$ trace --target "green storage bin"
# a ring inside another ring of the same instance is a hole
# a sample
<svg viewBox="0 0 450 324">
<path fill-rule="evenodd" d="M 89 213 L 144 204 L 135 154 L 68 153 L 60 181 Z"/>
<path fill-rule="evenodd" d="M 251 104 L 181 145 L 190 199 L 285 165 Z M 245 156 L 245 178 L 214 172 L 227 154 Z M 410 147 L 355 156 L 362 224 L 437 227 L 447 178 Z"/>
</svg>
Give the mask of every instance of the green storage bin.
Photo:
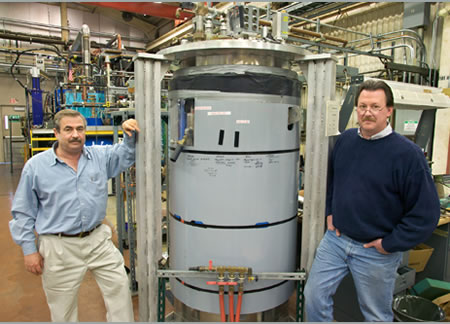
<svg viewBox="0 0 450 324">
<path fill-rule="evenodd" d="M 432 300 L 448 293 L 450 293 L 450 283 L 448 282 L 432 279 L 426 278 L 421 281 L 412 287 L 413 291 L 416 295 L 427 299 Z"/>
</svg>

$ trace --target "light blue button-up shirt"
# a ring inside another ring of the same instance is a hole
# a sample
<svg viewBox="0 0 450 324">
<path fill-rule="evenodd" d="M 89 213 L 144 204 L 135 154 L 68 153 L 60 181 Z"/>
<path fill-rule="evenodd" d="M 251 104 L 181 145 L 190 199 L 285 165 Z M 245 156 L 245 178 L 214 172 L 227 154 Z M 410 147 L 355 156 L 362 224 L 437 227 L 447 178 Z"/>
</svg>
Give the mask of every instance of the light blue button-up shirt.
<svg viewBox="0 0 450 324">
<path fill-rule="evenodd" d="M 52 148 L 33 157 L 25 165 L 14 198 L 11 211 L 13 218 L 9 224 L 13 240 L 22 247 L 24 256 L 38 251 L 35 242 L 36 237 L 34 231 L 39 235 L 44 234 L 60 233 L 73 234 L 90 230 L 102 222 L 106 214 L 108 179 L 116 176 L 134 164 L 135 158 L 135 133 L 131 138 L 124 133 L 124 141 L 119 144 L 103 146 L 84 146 L 83 152 L 80 157 L 76 171 L 56 156 L 55 149 L 58 144 L 54 144 Z"/>
</svg>

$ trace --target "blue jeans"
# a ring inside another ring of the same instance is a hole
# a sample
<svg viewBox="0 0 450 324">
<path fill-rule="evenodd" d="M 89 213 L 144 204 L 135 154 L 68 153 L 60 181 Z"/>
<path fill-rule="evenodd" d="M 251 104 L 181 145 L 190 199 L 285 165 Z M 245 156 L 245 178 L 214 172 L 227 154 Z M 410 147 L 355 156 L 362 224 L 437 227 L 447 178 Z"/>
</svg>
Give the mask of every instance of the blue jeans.
<svg viewBox="0 0 450 324">
<path fill-rule="evenodd" d="M 333 296 L 343 278 L 350 272 L 353 277 L 361 311 L 367 321 L 378 321 L 393 322 L 393 312 L 391 307 L 396 276 L 396 272 L 402 258 L 402 252 L 397 252 L 386 255 L 380 253 L 374 248 L 364 248 L 363 244 L 342 234 L 339 238 L 335 232 L 327 230 L 317 249 L 316 255 L 307 280 L 304 294 L 305 296 L 306 314 L 309 322 L 333 322 Z"/>
</svg>

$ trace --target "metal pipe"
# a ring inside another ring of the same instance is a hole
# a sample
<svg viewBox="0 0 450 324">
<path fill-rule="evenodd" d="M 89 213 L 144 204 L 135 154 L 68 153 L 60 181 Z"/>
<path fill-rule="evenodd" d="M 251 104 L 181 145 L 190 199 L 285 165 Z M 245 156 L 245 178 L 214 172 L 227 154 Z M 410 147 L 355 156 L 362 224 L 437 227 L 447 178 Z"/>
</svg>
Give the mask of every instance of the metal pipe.
<svg viewBox="0 0 450 324">
<path fill-rule="evenodd" d="M 384 33 L 379 35 L 380 36 L 390 35 L 393 34 L 401 32 L 401 33 L 406 32 L 411 33 L 415 35 L 417 40 L 421 45 L 421 46 L 425 48 L 425 44 L 424 44 L 422 39 L 420 35 L 416 31 L 409 29 L 400 29 L 400 30 L 389 32 Z"/>
<path fill-rule="evenodd" d="M 0 17 L 0 21 L 6 22 L 6 23 L 29 27 L 45 27 L 46 29 L 50 28 L 67 30 L 79 33 L 79 28 L 71 27 L 65 27 L 57 25 L 47 24 L 40 23 L 27 21 L 23 20 L 4 17 Z M 130 41 L 139 42 L 145 43 L 149 41 L 147 38 L 141 38 L 129 36 L 122 36 L 122 38 Z M 110 38 L 114 36 L 114 33 L 96 32 L 91 32 L 91 36 Z"/>
<path fill-rule="evenodd" d="M 8 120 L 10 133 L 10 139 L 9 137 L 10 145 L 10 172 L 12 175 L 13 171 L 13 158 L 12 141 L 12 121 L 11 116 L 8 116 Z"/>
<path fill-rule="evenodd" d="M 90 67 L 89 65 L 91 60 L 90 51 L 90 30 L 88 26 L 89 25 L 83 24 L 81 28 L 82 36 L 82 55 L 84 67 L 84 74 L 86 78 L 90 78 Z"/>
<path fill-rule="evenodd" d="M 372 53 L 381 52 L 386 50 L 398 48 L 405 47 L 410 49 L 410 57 L 413 62 L 415 56 L 415 52 L 414 48 L 410 45 L 406 44 L 400 44 L 398 45 L 382 48 L 372 50 Z M 354 54 L 348 55 L 348 57 L 352 57 L 361 55 L 360 53 L 356 53 Z M 338 59 L 343 59 L 343 57 L 338 57 Z M 421 62 L 419 63 L 423 63 L 425 62 Z M 375 54 L 374 56 L 376 56 Z M 393 59 L 392 61 L 394 61 Z"/>
<path fill-rule="evenodd" d="M 0 33 L 0 38 L 5 39 L 17 40 L 24 41 L 32 43 L 51 44 L 63 45 L 65 44 L 62 40 L 42 38 L 43 37 L 29 36 L 6 33 Z"/>
<path fill-rule="evenodd" d="M 7 39 L 23 41 L 33 43 L 37 43 L 55 45 L 66 45 L 63 41 L 59 39 L 42 36 L 28 35 L 22 35 L 18 33 L 0 33 L 0 39 Z M 131 51 L 142 50 L 144 48 L 138 48 L 129 46 L 125 46 L 126 49 Z M 103 48 L 106 46 L 103 44 L 93 44 L 93 48 Z M 67 44 L 71 44 L 74 42 L 70 39 Z"/>
<path fill-rule="evenodd" d="M 294 27 L 289 27 L 290 32 L 301 34 L 302 34 L 315 37 L 322 38 L 333 41 L 343 43 L 344 47 L 346 45 L 348 41 L 347 40 L 332 36 L 326 35 L 322 33 L 316 32 L 311 31 L 300 28 Z M 271 27 L 271 25 L 272 25 L 270 21 L 263 20 L 259 20 L 259 24 L 262 26 L 267 26 Z"/>
<path fill-rule="evenodd" d="M 422 39 L 407 35 L 402 35 L 397 37 L 391 38 L 384 38 L 384 36 L 389 35 L 406 32 L 411 32 L 416 35 L 418 36 L 418 34 L 414 31 L 412 31 L 408 29 L 403 29 L 401 30 L 395 31 L 377 35 L 377 42 L 383 42 L 390 41 L 398 39 L 409 39 L 415 41 L 419 45 L 421 49 L 421 53 L 423 56 L 422 60 L 425 62 L 426 60 L 426 49 Z M 371 34 L 370 37 L 351 41 L 348 42 L 349 45 L 352 44 L 363 41 L 364 40 L 369 40 L 373 41 L 373 37 Z"/>
<path fill-rule="evenodd" d="M 65 72 L 65 69 L 63 68 L 59 68 L 46 66 L 46 71 L 50 71 Z M 13 66 L 15 67 L 14 68 L 30 69 L 34 66 L 32 65 L 21 64 L 17 64 Z M 10 68 L 12 65 L 12 63 L 0 63 L 0 67 L 1 66 Z"/>
<path fill-rule="evenodd" d="M 289 30 L 292 32 L 299 33 L 315 37 L 324 38 L 328 40 L 329 40 L 342 43 L 344 47 L 347 43 L 347 40 L 339 38 L 332 36 L 326 35 L 322 33 L 314 32 L 307 30 L 299 28 L 293 27 L 289 27 Z"/>
<path fill-rule="evenodd" d="M 319 44 L 305 39 L 301 39 L 300 41 L 306 44 L 313 46 L 318 46 L 327 48 L 335 50 L 337 52 L 344 52 L 353 53 L 357 54 L 370 56 L 392 60 L 392 58 L 391 57 L 386 55 L 367 52 L 365 52 L 353 49 L 346 47 L 340 47 L 326 43 L 321 43 Z M 289 39 L 293 37 L 289 36 L 288 40 L 296 41 L 298 42 L 300 40 L 296 39 Z M 301 48 L 303 47 L 299 46 L 297 47 Z M 293 45 L 291 46 L 295 46 L 297 45 Z M 296 36 L 299 37 L 301 36 Z M 331 53 L 334 54 L 336 53 Z"/>
<path fill-rule="evenodd" d="M 341 27 L 328 24 L 324 23 L 320 23 L 321 26 L 339 30 L 347 32 L 365 36 L 369 36 L 369 34 L 361 32 L 351 30 Z M 316 24 L 317 24 L 317 21 L 301 17 L 288 14 L 286 14 L 290 17 L 304 21 L 309 23 Z"/>
<path fill-rule="evenodd" d="M 320 15 L 319 15 L 318 19 L 322 19 L 323 20 L 341 14 L 341 15 L 349 11 L 357 9 L 368 6 L 369 5 L 373 3 L 371 2 L 362 2 L 364 3 L 359 3 L 347 5 L 343 5 L 348 7 L 337 7 L 333 8 L 331 12 Z M 299 22 L 294 24 L 295 27 L 299 27 L 302 25 L 306 24 L 306 22 Z M 283 10 L 283 8 L 282 8 L 278 10 Z"/>
<path fill-rule="evenodd" d="M 391 38 L 379 39 L 377 41 L 378 43 L 389 42 L 400 39 L 401 40 L 409 39 L 417 42 L 417 39 L 411 36 L 404 35 L 402 36 L 395 37 Z M 426 58 L 426 51 L 425 47 L 420 46 L 421 48 L 421 52 L 424 56 L 424 58 Z M 362 44 L 357 47 L 367 46 L 365 45 L 367 44 Z M 353 43 L 356 41 L 350 41 L 349 44 L 352 42 Z M 373 43 L 373 38 L 371 40 Z M 426 60 L 424 59 L 423 59 L 424 62 Z M 373 48 L 373 45 L 372 46 Z"/>
<path fill-rule="evenodd" d="M 409 48 L 410 52 L 410 57 L 411 61 L 414 61 L 415 55 L 415 51 L 413 47 L 411 45 L 407 44 L 398 44 L 400 45 L 396 45 L 383 48 L 375 49 L 374 48 L 373 52 L 380 52 L 386 50 L 398 48 L 404 47 Z"/>
</svg>

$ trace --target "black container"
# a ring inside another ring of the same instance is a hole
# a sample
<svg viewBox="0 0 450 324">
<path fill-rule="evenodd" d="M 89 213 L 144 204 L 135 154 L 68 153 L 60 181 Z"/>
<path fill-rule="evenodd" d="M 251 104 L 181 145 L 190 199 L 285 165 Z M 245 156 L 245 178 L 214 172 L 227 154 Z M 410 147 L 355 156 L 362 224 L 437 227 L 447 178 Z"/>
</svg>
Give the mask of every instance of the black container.
<svg viewBox="0 0 450 324">
<path fill-rule="evenodd" d="M 437 322 L 445 320 L 445 313 L 440 307 L 429 300 L 418 296 L 408 295 L 402 295 L 404 296 L 399 296 L 394 299 L 393 304 L 394 317 L 396 321 L 403 322 L 428 322 L 432 321 Z"/>
</svg>

